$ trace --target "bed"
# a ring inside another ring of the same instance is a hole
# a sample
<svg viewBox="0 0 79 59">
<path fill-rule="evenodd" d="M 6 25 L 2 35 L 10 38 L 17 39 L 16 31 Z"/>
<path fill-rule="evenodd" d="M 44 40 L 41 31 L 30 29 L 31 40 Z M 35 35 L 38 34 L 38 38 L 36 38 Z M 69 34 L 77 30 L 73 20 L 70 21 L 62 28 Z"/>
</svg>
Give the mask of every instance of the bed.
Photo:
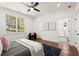
<svg viewBox="0 0 79 59">
<path fill-rule="evenodd" d="M 16 41 L 11 42 L 9 51 L 8 52 L 4 52 L 3 50 L 2 56 L 44 56 L 44 53 L 42 44 L 36 42 L 26 39 L 17 39 L 19 40 L 14 40 Z"/>
<path fill-rule="evenodd" d="M 55 42 L 52 42 L 44 40 L 39 40 L 35 41 L 37 42 L 26 39 L 19 39 L 17 40 L 16 40 L 12 42 L 11 42 L 10 46 L 11 46 L 8 52 L 4 52 L 3 50 L 2 56 L 61 56 L 59 55 L 64 56 L 77 56 L 78 54 L 78 53 L 77 49 L 73 46 L 68 45 L 64 45 L 64 43 L 62 44 L 57 45 L 59 44 Z M 61 47 L 59 47 L 60 45 Z M 63 45 L 64 46 L 62 46 L 62 45 Z M 65 47 L 65 48 L 64 49 L 64 47 Z M 67 50 L 67 48 L 68 48 L 68 49 Z"/>
</svg>

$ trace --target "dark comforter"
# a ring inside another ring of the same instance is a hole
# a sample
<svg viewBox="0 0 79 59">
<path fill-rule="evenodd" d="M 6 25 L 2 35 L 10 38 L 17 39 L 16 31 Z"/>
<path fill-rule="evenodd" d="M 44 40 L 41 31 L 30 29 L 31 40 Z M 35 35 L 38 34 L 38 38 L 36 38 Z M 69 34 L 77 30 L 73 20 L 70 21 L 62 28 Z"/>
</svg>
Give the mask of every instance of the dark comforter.
<svg viewBox="0 0 79 59">
<path fill-rule="evenodd" d="M 26 47 L 20 44 L 15 41 L 13 41 L 12 43 L 11 41 L 11 46 L 9 47 L 11 47 L 9 51 L 8 52 L 4 52 L 3 51 L 2 56 L 31 56 L 30 50 Z"/>
</svg>

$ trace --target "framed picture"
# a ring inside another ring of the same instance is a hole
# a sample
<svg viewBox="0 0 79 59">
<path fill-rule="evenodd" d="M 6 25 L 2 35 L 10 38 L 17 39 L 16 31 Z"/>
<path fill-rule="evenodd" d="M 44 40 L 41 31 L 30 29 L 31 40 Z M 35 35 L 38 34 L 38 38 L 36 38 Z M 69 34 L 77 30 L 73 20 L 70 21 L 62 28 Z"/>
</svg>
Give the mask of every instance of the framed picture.
<svg viewBox="0 0 79 59">
<path fill-rule="evenodd" d="M 6 20 L 7 30 L 6 28 L 7 31 L 16 32 L 16 17 L 8 15 L 6 15 Z"/>
<path fill-rule="evenodd" d="M 43 30 L 46 31 L 56 31 L 56 22 L 50 22 L 46 23 L 43 23 Z"/>
<path fill-rule="evenodd" d="M 18 16 L 17 21 L 17 28 L 18 32 L 24 32 L 24 19 L 23 18 L 19 18 Z"/>
</svg>

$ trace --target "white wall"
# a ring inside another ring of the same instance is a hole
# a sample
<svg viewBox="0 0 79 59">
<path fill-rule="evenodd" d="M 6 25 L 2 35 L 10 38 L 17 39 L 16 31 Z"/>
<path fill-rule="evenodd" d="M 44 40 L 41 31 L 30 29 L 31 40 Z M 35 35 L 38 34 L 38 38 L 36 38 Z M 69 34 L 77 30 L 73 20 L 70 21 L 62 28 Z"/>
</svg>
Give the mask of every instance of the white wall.
<svg viewBox="0 0 79 59">
<path fill-rule="evenodd" d="M 32 17 L 25 15 L 22 14 L 8 9 L 0 7 L 0 34 L 2 34 L 11 40 L 13 40 L 26 37 L 26 36 L 28 33 L 33 31 L 33 21 L 34 21 Z M 24 18 L 24 22 L 25 24 L 24 23 L 25 27 L 25 32 L 23 33 L 7 33 L 6 28 L 6 15 L 11 15 L 12 16 Z"/>
<path fill-rule="evenodd" d="M 35 23 L 36 21 L 35 26 L 35 30 L 41 38 L 48 40 L 54 41 L 58 41 L 58 34 L 59 36 L 58 31 L 58 21 L 62 20 L 61 21 L 63 20 L 70 19 L 71 22 L 71 19 L 74 13 L 74 8 L 70 8 L 72 9 L 67 9 L 56 12 L 52 13 L 42 16 L 39 17 L 34 20 L 36 20 Z M 45 22 L 56 22 L 56 31 L 44 31 L 40 30 L 41 27 L 39 26 L 42 26 L 38 24 L 40 23 L 44 23 Z"/>
<path fill-rule="evenodd" d="M 34 20 L 32 17 L 25 15 L 22 14 L 8 9 L 4 8 L 1 8 L 0 6 L 0 33 L 4 35 L 11 40 L 13 40 L 21 38 L 25 38 L 28 33 L 33 31 L 37 32 L 40 37 L 44 39 L 54 41 L 58 41 L 58 34 L 59 36 L 58 31 L 58 25 L 57 27 L 58 21 L 62 20 L 60 21 L 67 19 L 71 19 L 74 13 L 74 8 L 62 10 L 57 12 L 46 14 L 48 15 L 41 16 L 37 18 Z M 10 15 L 18 17 L 20 17 L 24 18 L 25 24 L 25 33 L 11 33 L 11 34 L 6 32 L 6 21 L 5 17 L 7 14 Z M 56 31 L 44 31 L 40 30 L 39 23 L 44 23 L 45 22 L 56 22 Z M 32 26 L 35 25 L 34 27 Z"/>
</svg>

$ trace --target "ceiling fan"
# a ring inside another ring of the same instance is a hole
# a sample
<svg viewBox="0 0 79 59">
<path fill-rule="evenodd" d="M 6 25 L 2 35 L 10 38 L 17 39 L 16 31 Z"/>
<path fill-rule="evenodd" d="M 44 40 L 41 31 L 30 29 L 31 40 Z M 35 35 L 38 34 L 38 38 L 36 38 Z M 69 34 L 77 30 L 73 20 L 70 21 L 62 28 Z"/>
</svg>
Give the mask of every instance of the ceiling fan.
<svg viewBox="0 0 79 59">
<path fill-rule="evenodd" d="M 40 4 L 37 2 L 31 2 L 31 5 L 23 4 L 28 7 L 30 8 L 27 10 L 28 12 L 32 10 L 34 10 L 40 12 L 40 11 L 41 10 L 34 8 Z"/>
</svg>

